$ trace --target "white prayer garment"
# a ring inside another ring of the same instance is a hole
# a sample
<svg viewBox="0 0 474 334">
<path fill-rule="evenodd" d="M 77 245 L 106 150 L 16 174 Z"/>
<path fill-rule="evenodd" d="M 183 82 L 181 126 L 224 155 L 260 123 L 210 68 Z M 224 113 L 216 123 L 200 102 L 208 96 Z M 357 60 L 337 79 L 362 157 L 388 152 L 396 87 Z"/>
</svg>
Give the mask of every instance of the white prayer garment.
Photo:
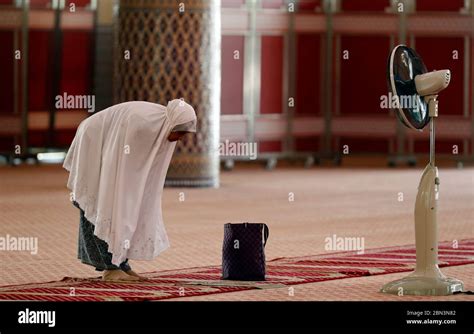
<svg viewBox="0 0 474 334">
<path fill-rule="evenodd" d="M 196 115 L 194 109 L 182 100 L 172 100 L 166 107 L 158 104 L 140 101 L 128 102 L 112 106 L 88 118 L 81 123 L 65 159 L 63 167 L 70 172 L 67 186 L 72 192 L 73 198 L 85 213 L 85 217 L 95 226 L 94 235 L 108 243 L 108 251 L 113 254 L 112 263 L 119 266 L 125 259 L 151 260 L 170 246 L 162 216 L 161 201 L 165 178 L 176 143 L 168 141 L 167 136 L 177 128 L 181 131 L 196 132 Z"/>
</svg>

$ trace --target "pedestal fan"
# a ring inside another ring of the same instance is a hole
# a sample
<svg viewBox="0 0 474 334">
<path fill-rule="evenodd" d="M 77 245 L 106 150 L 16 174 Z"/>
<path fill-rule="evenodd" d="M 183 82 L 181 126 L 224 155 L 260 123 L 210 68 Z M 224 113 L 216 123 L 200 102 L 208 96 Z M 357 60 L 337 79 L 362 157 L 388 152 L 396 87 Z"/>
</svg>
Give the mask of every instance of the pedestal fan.
<svg viewBox="0 0 474 334">
<path fill-rule="evenodd" d="M 393 50 L 389 59 L 387 72 L 389 89 L 395 104 L 396 114 L 404 125 L 411 129 L 421 131 L 429 122 L 430 128 L 430 160 L 423 172 L 418 188 L 415 209 L 416 269 L 406 277 L 386 284 L 380 290 L 385 293 L 404 295 L 447 295 L 463 290 L 463 281 L 444 276 L 438 266 L 438 240 L 437 211 L 440 181 L 435 163 L 435 119 L 438 115 L 438 107 L 437 94 L 449 85 L 451 74 L 449 70 L 443 70 L 428 72 L 420 56 L 412 49 L 404 45 L 398 45 Z"/>
</svg>

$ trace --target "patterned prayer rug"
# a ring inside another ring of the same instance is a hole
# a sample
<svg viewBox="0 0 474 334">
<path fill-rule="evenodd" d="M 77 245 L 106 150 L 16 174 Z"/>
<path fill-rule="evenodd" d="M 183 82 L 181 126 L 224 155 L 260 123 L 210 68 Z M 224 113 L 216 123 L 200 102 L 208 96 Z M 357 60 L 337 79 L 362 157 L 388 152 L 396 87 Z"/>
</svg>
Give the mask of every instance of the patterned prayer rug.
<svg viewBox="0 0 474 334">
<path fill-rule="evenodd" d="M 100 278 L 71 278 L 67 277 L 60 281 L 19 285 L 0 286 L 0 300 L 34 301 L 149 301 L 179 298 L 256 289 L 271 289 L 294 285 L 355 277 L 388 274 L 412 271 L 415 263 L 415 250 L 414 245 L 366 250 L 364 254 L 358 254 L 354 252 L 347 252 L 327 253 L 319 255 L 288 258 L 278 258 L 267 262 L 267 280 L 263 282 L 221 281 L 221 266 L 211 266 L 154 272 L 142 274 L 150 279 L 144 282 L 122 283 L 103 282 Z M 460 240 L 455 249 L 452 242 L 444 242 L 439 244 L 439 267 L 464 265 L 474 263 L 474 239 Z"/>
</svg>

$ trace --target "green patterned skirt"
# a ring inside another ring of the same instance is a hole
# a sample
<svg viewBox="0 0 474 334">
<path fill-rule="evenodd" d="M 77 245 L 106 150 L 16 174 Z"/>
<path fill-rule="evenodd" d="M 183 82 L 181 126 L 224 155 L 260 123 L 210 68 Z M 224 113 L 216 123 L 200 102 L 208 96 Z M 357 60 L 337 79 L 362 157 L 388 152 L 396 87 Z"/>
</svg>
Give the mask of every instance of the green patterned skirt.
<svg viewBox="0 0 474 334">
<path fill-rule="evenodd" d="M 120 269 L 126 272 L 132 269 L 128 263 L 128 259 L 123 262 L 118 266 L 112 264 L 112 254 L 108 250 L 108 244 L 94 235 L 94 225 L 86 219 L 84 211 L 79 206 L 77 202 L 72 202 L 80 211 L 79 237 L 78 244 L 78 257 L 82 263 L 95 267 L 97 271 L 110 270 L 115 270 Z"/>
</svg>

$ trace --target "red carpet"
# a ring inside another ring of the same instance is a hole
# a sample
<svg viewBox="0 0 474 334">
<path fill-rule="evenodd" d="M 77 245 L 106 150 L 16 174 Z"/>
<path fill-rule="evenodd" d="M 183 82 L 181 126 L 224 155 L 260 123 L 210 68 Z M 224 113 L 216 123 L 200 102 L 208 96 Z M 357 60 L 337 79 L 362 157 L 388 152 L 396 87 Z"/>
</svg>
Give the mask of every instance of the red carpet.
<svg viewBox="0 0 474 334">
<path fill-rule="evenodd" d="M 268 289 L 300 284 L 355 277 L 386 274 L 411 271 L 415 262 L 415 252 L 414 245 L 397 247 L 373 249 L 359 255 L 354 252 L 342 252 L 292 258 L 280 258 L 267 262 L 267 282 L 248 282 L 226 281 L 220 280 L 220 266 L 201 267 L 148 273 L 144 275 L 151 280 L 138 283 L 104 283 L 98 278 L 83 279 L 73 278 L 65 278 L 61 281 L 0 287 L 0 300 L 49 301 L 129 301 L 160 300 L 230 292 L 241 291 L 253 289 Z M 458 248 L 452 248 L 452 242 L 439 243 L 439 266 L 443 267 L 470 264 L 474 263 L 474 239 L 459 241 Z"/>
</svg>

